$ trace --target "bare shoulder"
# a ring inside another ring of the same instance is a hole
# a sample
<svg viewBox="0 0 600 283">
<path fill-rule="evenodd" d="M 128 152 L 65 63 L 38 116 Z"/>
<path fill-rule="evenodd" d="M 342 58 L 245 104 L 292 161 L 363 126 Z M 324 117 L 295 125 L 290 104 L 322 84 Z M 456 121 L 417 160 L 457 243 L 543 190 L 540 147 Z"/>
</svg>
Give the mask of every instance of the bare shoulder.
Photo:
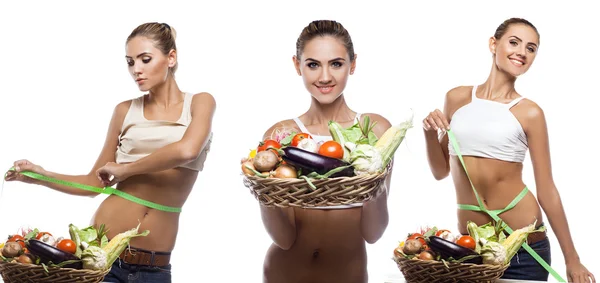
<svg viewBox="0 0 600 283">
<path fill-rule="evenodd" d="M 544 112 L 542 108 L 535 102 L 529 99 L 523 99 L 511 109 L 514 113 L 517 118 L 522 124 L 525 132 L 529 132 L 530 129 L 545 128 L 546 126 L 546 121 Z"/>
<path fill-rule="evenodd" d="M 449 90 L 445 95 L 444 110 L 443 112 L 446 114 L 448 119 L 449 119 L 453 116 L 454 112 L 471 101 L 471 94 L 474 86 L 458 86 Z"/>
<path fill-rule="evenodd" d="M 278 134 L 295 132 L 299 132 L 301 131 L 293 119 L 289 119 L 281 121 L 280 121 L 274 124 L 266 130 L 263 136 L 263 140 L 268 139 L 275 139 L 275 138 Z"/>
<path fill-rule="evenodd" d="M 216 101 L 213 95 L 207 92 L 201 92 L 193 95 L 192 100 L 192 105 L 202 105 L 206 107 L 212 108 L 216 108 Z"/>
<path fill-rule="evenodd" d="M 125 117 L 131 106 L 133 99 L 129 99 L 121 102 L 116 105 L 114 109 L 113 117 L 117 118 L 121 118 L 120 120 L 122 121 Z"/>
<path fill-rule="evenodd" d="M 522 112 L 523 112 L 528 119 L 543 119 L 544 117 L 544 112 L 542 108 L 535 102 L 529 99 L 523 99 L 515 106 Z"/>
<path fill-rule="evenodd" d="M 388 129 L 392 126 L 388 119 L 379 114 L 375 113 L 366 113 L 362 114 L 361 119 L 364 119 L 365 116 L 369 116 L 371 122 L 376 122 L 375 126 L 373 129 L 373 131 L 377 137 L 381 137 L 385 132 Z"/>
<path fill-rule="evenodd" d="M 462 102 L 466 102 L 470 101 L 473 88 L 473 86 L 458 86 L 449 90 L 446 94 L 445 98 L 447 103 L 455 104 L 459 104 Z"/>
</svg>

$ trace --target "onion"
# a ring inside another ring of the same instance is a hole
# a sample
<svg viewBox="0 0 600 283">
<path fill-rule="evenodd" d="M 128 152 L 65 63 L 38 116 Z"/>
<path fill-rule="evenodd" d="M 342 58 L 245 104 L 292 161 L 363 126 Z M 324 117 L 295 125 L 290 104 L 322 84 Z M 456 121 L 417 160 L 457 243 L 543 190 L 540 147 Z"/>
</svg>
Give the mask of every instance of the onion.
<svg viewBox="0 0 600 283">
<path fill-rule="evenodd" d="M 246 167 L 248 167 L 254 169 L 255 169 L 253 164 L 252 160 L 247 160 L 242 163 L 242 170 L 244 174 L 244 175 L 249 176 L 253 176 L 256 174 L 251 170 Z"/>
<path fill-rule="evenodd" d="M 297 173 L 295 168 L 289 165 L 280 165 L 275 171 L 274 177 L 277 178 L 297 178 Z"/>
</svg>

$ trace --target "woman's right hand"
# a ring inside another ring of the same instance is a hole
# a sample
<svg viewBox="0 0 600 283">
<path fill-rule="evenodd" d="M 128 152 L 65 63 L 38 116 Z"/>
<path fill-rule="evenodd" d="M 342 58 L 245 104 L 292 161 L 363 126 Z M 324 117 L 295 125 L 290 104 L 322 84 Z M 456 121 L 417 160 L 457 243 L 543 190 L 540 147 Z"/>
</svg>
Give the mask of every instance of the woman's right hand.
<svg viewBox="0 0 600 283">
<path fill-rule="evenodd" d="M 14 168 L 8 171 L 5 175 L 5 181 L 19 181 L 32 184 L 37 182 L 35 179 L 28 177 L 19 172 L 27 171 L 43 175 L 46 175 L 45 171 L 42 167 L 31 162 L 23 159 L 24 160 L 19 160 L 14 162 Z"/>
<path fill-rule="evenodd" d="M 438 129 L 447 130 L 451 129 L 450 128 L 449 124 L 444 114 L 439 109 L 433 110 L 435 111 L 430 112 L 428 116 L 423 120 L 423 126 L 424 130 L 429 131 L 438 131 Z"/>
</svg>

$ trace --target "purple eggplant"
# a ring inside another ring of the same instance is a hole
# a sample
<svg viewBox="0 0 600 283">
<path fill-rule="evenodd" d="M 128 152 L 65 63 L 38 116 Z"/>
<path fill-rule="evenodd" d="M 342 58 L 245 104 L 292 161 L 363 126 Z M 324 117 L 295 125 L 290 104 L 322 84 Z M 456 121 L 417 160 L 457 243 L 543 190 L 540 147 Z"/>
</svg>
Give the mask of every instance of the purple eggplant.
<svg viewBox="0 0 600 283">
<path fill-rule="evenodd" d="M 284 153 L 282 157 L 286 162 L 294 166 L 303 170 L 303 174 L 307 174 L 311 172 L 315 172 L 321 175 L 323 175 L 336 168 L 350 165 L 349 163 L 342 160 L 325 156 L 292 146 L 281 148 Z M 330 176 L 331 178 L 338 177 L 350 177 L 355 175 L 352 167 L 349 167 Z"/>
<path fill-rule="evenodd" d="M 428 239 L 428 246 L 435 252 L 440 255 L 441 259 L 447 260 L 450 258 L 457 260 L 467 256 L 477 256 L 470 259 L 464 261 L 463 263 L 467 263 L 482 264 L 482 258 L 474 251 L 468 248 L 463 247 L 457 244 L 437 236 L 429 236 Z"/>
<path fill-rule="evenodd" d="M 47 244 L 41 241 L 33 239 L 29 239 L 26 243 L 28 250 L 34 255 L 40 258 L 40 262 L 46 264 L 50 262 L 57 264 L 67 261 L 73 260 L 78 262 L 71 263 L 62 267 L 68 268 L 81 269 L 82 265 L 80 258 L 70 253 L 61 250 L 53 246 Z"/>
</svg>

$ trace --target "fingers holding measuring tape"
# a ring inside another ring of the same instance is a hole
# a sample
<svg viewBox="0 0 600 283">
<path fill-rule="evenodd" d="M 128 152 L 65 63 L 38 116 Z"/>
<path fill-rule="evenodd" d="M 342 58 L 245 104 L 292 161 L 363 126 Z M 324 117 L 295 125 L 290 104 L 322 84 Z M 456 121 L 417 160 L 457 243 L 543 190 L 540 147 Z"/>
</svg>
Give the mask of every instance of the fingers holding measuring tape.
<svg viewBox="0 0 600 283">
<path fill-rule="evenodd" d="M 428 115 L 423 121 L 423 128 L 427 131 L 436 131 L 439 129 L 445 130 L 449 130 L 450 128 L 449 124 L 444 114 L 438 109 L 436 109 L 428 114 Z"/>
<path fill-rule="evenodd" d="M 106 187 L 110 187 L 122 181 L 123 181 L 129 177 L 125 169 L 124 165 L 112 162 L 108 162 L 107 164 L 97 170 L 96 174 L 98 178 L 102 183 Z"/>
<path fill-rule="evenodd" d="M 22 159 L 14 162 L 13 167 L 5 173 L 4 179 L 7 181 L 20 181 L 26 183 L 36 183 L 37 180 L 29 177 L 21 173 L 24 172 L 31 172 L 36 173 L 42 175 L 46 175 L 44 169 L 40 166 L 33 163 L 26 159 Z"/>
</svg>

